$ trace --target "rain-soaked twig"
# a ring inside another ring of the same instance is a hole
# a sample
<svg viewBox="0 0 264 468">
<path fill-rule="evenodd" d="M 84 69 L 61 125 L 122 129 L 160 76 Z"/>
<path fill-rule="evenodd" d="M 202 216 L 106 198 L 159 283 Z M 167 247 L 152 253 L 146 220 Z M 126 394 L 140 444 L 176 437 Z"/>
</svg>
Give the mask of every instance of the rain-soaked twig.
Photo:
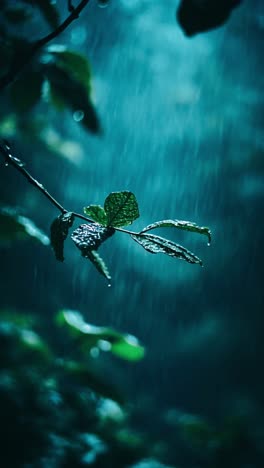
<svg viewBox="0 0 264 468">
<path fill-rule="evenodd" d="M 81 12 L 86 6 L 89 2 L 89 0 L 81 0 L 79 4 L 74 8 L 70 1 L 68 2 L 70 14 L 56 29 L 47 35 L 40 39 L 32 43 L 29 48 L 27 54 L 25 54 L 22 61 L 18 60 L 14 60 L 12 65 L 8 72 L 0 78 L 0 91 L 2 90 L 14 81 L 18 75 L 31 60 L 36 53 L 45 45 L 51 41 L 64 31 L 74 20 L 78 18 Z"/>
<path fill-rule="evenodd" d="M 0 151 L 3 156 L 5 160 L 5 165 L 7 166 L 11 165 L 25 177 L 28 181 L 31 184 L 40 190 L 49 200 L 53 204 L 62 212 L 60 213 L 66 213 L 67 211 L 55 198 L 51 196 L 44 186 L 34 178 L 32 176 L 25 168 L 25 164 L 18 158 L 11 154 L 11 150 L 7 142 L 3 142 L 0 146 Z"/>
<path fill-rule="evenodd" d="M 12 155 L 10 146 L 7 141 L 3 140 L 0 144 L 0 152 L 5 160 L 5 167 L 12 166 L 26 178 L 30 184 L 31 184 L 43 193 L 54 206 L 63 214 L 70 212 L 62 206 L 48 191 L 45 187 L 26 170 L 24 162 L 20 159 Z M 95 223 L 95 221 L 79 213 L 72 212 L 73 216 L 77 218 L 81 219 L 89 223 Z M 134 232 L 121 228 L 115 227 L 115 230 L 129 234 L 135 234 Z M 136 233 L 139 235 L 141 233 Z"/>
</svg>

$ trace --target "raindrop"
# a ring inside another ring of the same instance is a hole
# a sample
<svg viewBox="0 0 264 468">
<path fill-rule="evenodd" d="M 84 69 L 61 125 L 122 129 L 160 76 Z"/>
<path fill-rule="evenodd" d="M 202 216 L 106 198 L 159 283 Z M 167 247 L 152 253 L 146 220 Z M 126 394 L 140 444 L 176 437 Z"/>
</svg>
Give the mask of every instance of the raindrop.
<svg viewBox="0 0 264 468">
<path fill-rule="evenodd" d="M 111 283 L 109 283 L 108 286 L 109 289 L 111 287 Z"/>
<path fill-rule="evenodd" d="M 109 2 L 109 0 L 97 0 L 97 1 L 99 8 L 106 8 L 108 6 Z"/>
<path fill-rule="evenodd" d="M 5 166 L 8 167 L 9 163 L 7 162 L 5 162 Z"/>
<path fill-rule="evenodd" d="M 84 116 L 84 112 L 82 110 L 78 110 L 73 113 L 73 119 L 77 122 L 81 122 L 79 121 L 83 120 Z"/>
</svg>

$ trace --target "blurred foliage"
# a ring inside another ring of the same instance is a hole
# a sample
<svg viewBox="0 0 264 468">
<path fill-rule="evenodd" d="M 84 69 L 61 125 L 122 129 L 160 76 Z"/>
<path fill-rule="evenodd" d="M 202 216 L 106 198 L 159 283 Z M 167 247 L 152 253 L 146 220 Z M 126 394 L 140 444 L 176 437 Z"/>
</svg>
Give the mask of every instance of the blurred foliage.
<svg viewBox="0 0 264 468">
<path fill-rule="evenodd" d="M 1 227 L 0 232 L 0 246 L 8 246 L 14 241 L 30 239 L 34 239 L 43 244 L 44 245 L 49 245 L 50 242 L 48 237 L 28 218 L 24 216 L 18 215 L 15 209 L 6 207 L 0 207 L 0 223 Z"/>
<path fill-rule="evenodd" d="M 187 36 L 191 36 L 198 33 L 203 32 L 219 27 L 227 21 L 233 9 L 239 5 L 242 0 L 181 0 L 181 1 L 177 10 L 177 20 Z"/>
<path fill-rule="evenodd" d="M 134 419 L 134 407 L 128 406 L 113 382 L 106 381 L 103 375 L 104 361 L 99 351 L 109 351 L 127 360 L 137 360 L 143 356 L 142 350 L 134 338 L 103 327 L 95 327 L 85 322 L 79 312 L 66 310 L 58 312 L 53 325 L 47 330 L 36 316 L 2 309 L 0 317 L 0 389 L 1 433 L 2 448 L 0 455 L 0 464 L 6 468 L 45 467 L 100 467 L 113 466 L 119 468 L 142 466 L 151 468 L 164 465 L 158 463 L 157 458 L 176 467 L 202 466 L 206 468 L 219 467 L 241 468 L 246 463 L 253 463 L 254 468 L 262 467 L 257 460 L 258 452 L 246 419 L 239 417 L 229 417 L 217 428 L 198 416 L 176 411 L 166 422 L 159 419 L 159 414 L 151 409 L 152 428 L 146 433 L 138 432 Z M 142 419 L 149 417 L 145 404 L 140 410 Z M 51 338 L 54 331 L 57 337 L 55 343 Z M 114 347 L 119 346 L 118 353 Z"/>
<path fill-rule="evenodd" d="M 28 30 L 39 21 L 41 25 L 42 20 L 54 30 L 59 26 L 59 13 L 56 5 L 46 0 L 39 0 L 35 2 L 28 0 L 22 0 L 13 5 L 4 1 L 0 13 L 0 89 L 8 86 L 4 95 L 5 105 L 0 112 L 0 134 L 6 135 L 7 124 L 15 126 L 15 131 L 19 131 L 23 134 L 24 126 L 20 121 L 29 123 L 31 135 L 38 138 L 38 131 L 34 132 L 32 117 L 40 103 L 51 106 L 60 111 L 67 109 L 71 112 L 75 121 L 81 123 L 85 129 L 95 134 L 100 133 L 100 124 L 92 100 L 91 71 L 86 57 L 76 51 L 69 50 L 66 46 L 46 45 L 38 49 L 38 40 L 29 40 Z M 44 118 L 42 125 L 48 124 Z"/>
<path fill-rule="evenodd" d="M 61 326 L 62 322 L 73 328 L 73 317 L 91 330 L 85 340 L 85 347 L 78 346 L 75 340 L 66 344 L 62 335 L 64 354 L 59 346 L 55 347 L 39 330 L 43 328 L 34 317 L 6 311 L 2 311 L 0 321 L 0 341 L 1 353 L 0 386 L 1 432 L 2 449 L 0 456 L 1 467 L 21 467 L 28 462 L 34 466 L 42 466 L 40 459 L 47 466 L 114 466 L 121 467 L 134 462 L 149 451 L 148 443 L 130 428 L 125 411 L 121 406 L 123 401 L 113 384 L 106 381 L 96 370 L 94 349 L 100 346 L 100 341 L 111 342 L 113 353 L 124 359 L 133 360 L 141 358 L 143 354 L 135 340 L 112 330 L 84 324 L 80 315 L 75 312 L 61 311 L 56 320 Z M 71 358 L 65 352 L 65 347 L 74 346 Z M 58 343 L 63 332 L 58 328 L 56 332 Z M 100 441 L 101 450 L 97 450 Z M 119 347 L 116 353 L 115 346 Z"/>
<path fill-rule="evenodd" d="M 129 361 L 136 361 L 141 360 L 144 356 L 144 348 L 140 345 L 138 341 L 134 336 L 121 334 L 110 328 L 93 326 L 85 322 L 82 317 L 78 312 L 69 310 L 61 310 L 56 319 L 58 324 L 67 328 L 75 338 L 75 343 L 77 342 L 81 349 L 89 352 L 91 349 L 95 349 L 97 347 L 98 350 L 109 351 L 113 354 Z"/>
</svg>

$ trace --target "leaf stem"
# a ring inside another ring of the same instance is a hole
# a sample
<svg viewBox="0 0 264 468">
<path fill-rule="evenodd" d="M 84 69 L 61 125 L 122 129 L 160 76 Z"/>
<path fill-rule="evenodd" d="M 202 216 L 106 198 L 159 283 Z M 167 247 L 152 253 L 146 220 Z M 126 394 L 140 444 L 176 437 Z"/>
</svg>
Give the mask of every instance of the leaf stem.
<svg viewBox="0 0 264 468">
<path fill-rule="evenodd" d="M 22 62 L 19 60 L 14 60 L 14 64 L 11 67 L 7 73 L 0 78 L 0 91 L 2 90 L 15 80 L 18 75 L 30 61 L 37 52 L 45 45 L 51 41 L 64 31 L 74 20 L 78 18 L 81 12 L 86 6 L 89 2 L 89 0 L 81 0 L 78 6 L 73 7 L 69 1 L 69 8 L 71 11 L 68 17 L 53 31 L 47 35 L 37 41 L 33 42 L 28 52 L 25 56 Z"/>
</svg>

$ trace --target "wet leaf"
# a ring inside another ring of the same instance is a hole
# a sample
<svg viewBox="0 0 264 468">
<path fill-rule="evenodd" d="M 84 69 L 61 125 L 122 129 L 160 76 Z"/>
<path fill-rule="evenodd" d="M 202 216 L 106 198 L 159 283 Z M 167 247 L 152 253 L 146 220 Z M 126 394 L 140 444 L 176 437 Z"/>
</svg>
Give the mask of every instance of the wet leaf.
<svg viewBox="0 0 264 468">
<path fill-rule="evenodd" d="M 87 387 L 98 394 L 106 398 L 108 398 L 122 404 L 125 402 L 119 393 L 111 383 L 105 381 L 94 371 L 86 365 L 79 362 L 66 360 L 60 360 L 58 365 L 62 368 L 66 375 L 68 375 L 73 379 L 79 384 Z"/>
<path fill-rule="evenodd" d="M 28 329 L 23 329 L 21 330 L 20 331 L 20 340 L 21 348 L 23 345 L 23 347 L 26 352 L 35 353 L 39 356 L 46 359 L 51 358 L 51 352 L 48 346 L 40 337 L 37 333 L 32 330 Z"/>
<path fill-rule="evenodd" d="M 109 280 L 111 279 L 107 266 L 103 260 L 96 251 L 101 244 L 110 237 L 114 234 L 115 230 L 109 227 L 104 227 L 96 222 L 91 224 L 85 224 L 81 225 L 72 233 L 71 237 L 77 247 L 81 250 L 82 256 L 90 260 L 99 272 Z"/>
<path fill-rule="evenodd" d="M 19 240 L 25 240 L 31 238 L 35 239 L 44 245 L 49 245 L 50 242 L 48 237 L 28 218 L 17 214 L 16 211 L 10 208 L 0 208 L 0 245 L 9 245 L 11 242 Z"/>
<path fill-rule="evenodd" d="M 176 220 L 169 220 L 171 219 L 167 220 L 158 221 L 147 226 L 141 231 L 141 233 L 145 233 L 146 232 L 157 228 L 166 227 L 174 227 L 179 229 L 197 233 L 206 235 L 208 239 L 208 243 L 212 242 L 211 241 L 211 231 L 206 227 L 201 227 L 194 223 L 188 221 Z"/>
<path fill-rule="evenodd" d="M 25 4 L 26 3 L 38 8 L 46 21 L 53 29 L 57 28 L 59 24 L 59 14 L 57 9 L 53 2 L 49 0 L 23 0 Z"/>
<path fill-rule="evenodd" d="M 102 225 L 105 226 L 107 225 L 107 216 L 105 211 L 103 207 L 99 205 L 89 205 L 89 206 L 84 208 L 84 212 L 87 216 L 92 218 L 93 220 Z"/>
<path fill-rule="evenodd" d="M 86 257 L 87 258 L 91 261 L 96 268 L 103 276 L 109 280 L 111 280 L 111 276 L 107 267 L 104 261 L 96 251 L 92 250 L 93 251 L 87 252 Z"/>
<path fill-rule="evenodd" d="M 75 113 L 79 112 L 80 116 L 78 120 L 85 128 L 93 133 L 100 133 L 100 124 L 93 104 L 89 93 L 83 83 L 78 81 L 74 75 L 66 71 L 56 64 L 50 64 L 45 67 L 45 73 L 52 89 L 52 103 L 56 97 L 57 102 L 63 103 Z"/>
<path fill-rule="evenodd" d="M 132 224 L 133 221 L 139 217 L 139 211 L 137 201 L 135 196 L 132 192 L 128 191 L 123 191 L 121 192 L 113 192 L 108 195 L 105 201 L 104 206 L 105 211 L 107 216 L 107 223 L 109 226 L 118 227 L 126 226 Z"/>
<path fill-rule="evenodd" d="M 139 344 L 138 340 L 133 336 L 127 335 L 122 337 L 118 342 L 112 344 L 111 351 L 112 353 L 121 358 L 131 361 L 136 361 L 140 360 L 144 357 L 145 351 L 143 347 L 139 345 Z"/>
<path fill-rule="evenodd" d="M 62 214 L 55 219 L 51 225 L 50 230 L 51 240 L 51 244 L 54 250 L 55 254 L 57 260 L 62 261 L 64 260 L 63 250 L 64 248 L 64 242 L 68 236 L 68 232 L 74 221 L 74 215 L 70 211 L 66 213 Z"/>
<path fill-rule="evenodd" d="M 192 264 L 196 263 L 202 265 L 202 261 L 196 256 L 185 248 L 173 242 L 159 236 L 154 235 L 150 234 L 146 234 L 134 234 L 130 236 L 146 250 L 151 253 L 155 254 L 159 253 L 163 253 L 172 257 L 182 259 Z"/>
<path fill-rule="evenodd" d="M 120 333 L 111 328 L 101 327 L 90 325 L 89 323 L 85 322 L 82 316 L 79 312 L 70 310 L 61 310 L 57 316 L 56 320 L 58 324 L 68 327 L 75 337 L 78 336 L 87 351 L 98 345 L 100 349 L 110 351 L 117 356 L 126 360 L 133 361 L 141 360 L 144 356 L 144 349 L 135 337 L 130 335 Z M 100 346 L 101 342 L 107 342 L 109 346 Z"/>
<path fill-rule="evenodd" d="M 77 81 L 83 85 L 86 89 L 89 96 L 91 92 L 91 72 L 88 60 L 85 56 L 79 53 L 72 51 L 66 49 L 65 47 L 61 46 L 52 45 L 47 48 L 47 51 L 55 57 L 57 65 L 62 68 L 67 72 Z"/>
<path fill-rule="evenodd" d="M 72 233 L 71 237 L 75 244 L 80 249 L 83 256 L 86 257 L 92 250 L 97 250 L 100 245 L 106 240 L 114 234 L 115 230 L 108 227 L 104 227 L 97 223 L 93 223 L 91 224 L 82 224 Z"/>
<path fill-rule="evenodd" d="M 181 27 L 187 36 L 192 36 L 197 33 L 207 31 L 219 27 L 227 21 L 233 9 L 240 4 L 242 0 L 213 1 L 209 0 L 181 0 L 178 8 L 176 14 L 177 19 Z"/>
<path fill-rule="evenodd" d="M 38 103 L 41 98 L 43 80 L 43 76 L 40 72 L 30 71 L 20 76 L 15 82 L 11 84 L 9 90 L 10 98 L 14 107 L 17 112 L 25 112 L 29 110 Z"/>
</svg>

